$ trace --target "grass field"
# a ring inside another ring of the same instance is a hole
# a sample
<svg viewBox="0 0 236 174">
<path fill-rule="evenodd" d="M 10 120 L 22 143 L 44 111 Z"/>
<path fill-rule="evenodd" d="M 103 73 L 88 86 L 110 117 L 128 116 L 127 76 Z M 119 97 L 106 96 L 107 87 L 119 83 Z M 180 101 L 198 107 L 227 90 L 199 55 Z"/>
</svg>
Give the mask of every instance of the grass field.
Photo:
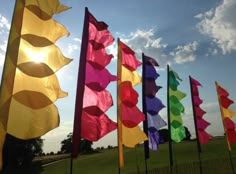
<svg viewBox="0 0 236 174">
<path fill-rule="evenodd" d="M 87 155 L 80 155 L 73 163 L 73 174 L 114 174 L 118 173 L 118 155 L 117 149 L 108 149 L 95 154 Z M 202 173 L 207 174 L 229 174 L 233 173 L 226 142 L 224 138 L 216 139 L 210 141 L 207 145 L 202 145 L 201 162 L 202 169 Z M 180 173 L 187 174 L 194 174 L 200 173 L 200 165 L 197 150 L 197 146 L 196 141 L 189 141 L 176 144 L 175 142 L 173 145 L 173 158 L 174 160 L 173 173 L 180 174 Z M 145 167 L 144 152 L 143 147 L 139 147 L 132 149 L 124 148 L 125 167 L 121 170 L 120 174 L 133 174 L 137 173 L 144 174 L 145 172 Z M 150 151 L 150 159 L 147 160 L 148 174 L 154 174 L 158 173 L 162 174 L 169 173 L 169 155 L 168 144 L 163 144 L 159 146 L 159 151 Z M 42 168 L 40 173 L 45 174 L 70 174 L 70 159 L 65 159 Z M 236 171 L 236 151 L 235 153 L 236 148 L 235 143 L 232 147 L 232 154 L 233 164 Z"/>
</svg>

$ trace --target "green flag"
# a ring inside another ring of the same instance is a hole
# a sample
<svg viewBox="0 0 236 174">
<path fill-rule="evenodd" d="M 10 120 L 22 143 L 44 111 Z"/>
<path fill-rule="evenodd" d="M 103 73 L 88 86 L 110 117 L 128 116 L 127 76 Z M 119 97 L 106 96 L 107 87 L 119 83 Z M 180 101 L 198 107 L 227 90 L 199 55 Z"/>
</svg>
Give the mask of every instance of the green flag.
<svg viewBox="0 0 236 174">
<path fill-rule="evenodd" d="M 168 79 L 169 80 L 168 84 L 169 96 L 168 95 L 169 103 L 169 108 L 168 108 L 170 111 L 170 127 L 171 139 L 176 142 L 179 142 L 186 137 L 185 130 L 183 123 L 181 114 L 184 113 L 184 107 L 180 101 L 181 100 L 186 96 L 186 94 L 178 90 L 179 82 L 180 81 L 182 81 L 178 74 L 172 70 L 169 70 L 168 75 L 169 76 Z"/>
</svg>

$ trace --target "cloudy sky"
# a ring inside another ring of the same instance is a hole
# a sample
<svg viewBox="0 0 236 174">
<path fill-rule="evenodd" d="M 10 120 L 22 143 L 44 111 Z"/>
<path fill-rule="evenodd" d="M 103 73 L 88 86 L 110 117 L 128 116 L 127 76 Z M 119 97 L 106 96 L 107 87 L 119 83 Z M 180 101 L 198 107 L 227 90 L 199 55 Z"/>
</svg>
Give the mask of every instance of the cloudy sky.
<svg viewBox="0 0 236 174">
<path fill-rule="evenodd" d="M 58 76 L 62 89 L 68 92 L 68 97 L 60 99 L 55 103 L 59 109 L 61 122 L 59 127 L 44 135 L 45 143 L 44 148 L 45 152 L 56 151 L 60 150 L 60 143 L 72 129 L 73 125 L 75 95 L 79 62 L 80 48 L 83 25 L 85 6 L 99 20 L 107 23 L 111 32 L 116 40 L 113 45 L 109 47 L 108 51 L 114 55 L 114 58 L 108 67 L 113 74 L 116 74 L 117 58 L 117 38 L 119 38 L 128 45 L 136 52 L 136 55 L 140 60 L 142 52 L 149 56 L 156 58 L 161 67 L 157 69 L 160 75 L 156 82 L 163 87 L 157 94 L 160 99 L 166 104 L 166 90 L 167 76 L 166 67 L 168 63 L 172 69 L 177 72 L 183 80 L 178 88 L 187 93 L 187 97 L 183 101 L 186 110 L 183 116 L 184 123 L 194 136 L 194 130 L 191 103 L 189 81 L 189 75 L 198 80 L 204 86 L 199 89 L 200 96 L 203 100 L 202 108 L 207 112 L 203 117 L 211 123 L 207 130 L 211 135 L 223 135 L 222 123 L 217 100 L 215 85 L 215 81 L 219 82 L 222 86 L 228 90 L 230 94 L 230 98 L 236 101 L 236 78 L 234 78 L 236 63 L 236 0 L 178 0 L 178 3 L 171 0 L 148 0 L 144 1 L 130 0 L 101 0 L 97 1 L 87 0 L 61 0 L 62 3 L 72 7 L 71 9 L 54 16 L 54 18 L 66 27 L 70 33 L 70 37 L 64 37 L 58 40 L 57 44 L 61 49 L 64 55 L 73 59 L 71 63 L 58 71 Z M 0 0 L 0 76 L 2 71 L 10 26 L 15 0 L 10 0 L 6 3 L 4 0 Z M 94 147 L 112 145 L 116 145 L 116 131 L 112 132 L 94 144 Z M 114 102 L 114 106 L 106 113 L 114 120 L 116 120 L 116 96 L 113 96 Z M 116 93 L 116 83 L 113 82 L 108 88 L 112 93 Z M 161 115 L 166 121 L 166 109 L 161 110 Z M 141 94 L 141 84 L 135 88 Z M 231 108 L 236 108 L 233 104 Z M 141 74 L 141 67 L 139 71 Z"/>
</svg>

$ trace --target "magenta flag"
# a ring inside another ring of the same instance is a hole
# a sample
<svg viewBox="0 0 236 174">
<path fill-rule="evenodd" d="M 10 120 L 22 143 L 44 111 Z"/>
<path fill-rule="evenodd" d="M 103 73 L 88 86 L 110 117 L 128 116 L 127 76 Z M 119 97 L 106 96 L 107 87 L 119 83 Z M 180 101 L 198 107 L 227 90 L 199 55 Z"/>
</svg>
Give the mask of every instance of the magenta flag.
<svg viewBox="0 0 236 174">
<path fill-rule="evenodd" d="M 111 81 L 115 81 L 117 80 L 117 76 L 111 75 L 109 71 L 107 69 L 103 68 L 104 69 L 99 69 L 95 68 L 92 64 L 88 63 L 86 65 L 86 74 L 90 74 L 87 76 L 86 75 L 85 84 L 90 88 L 96 90 L 102 90 L 106 88 L 109 84 Z"/>
<path fill-rule="evenodd" d="M 199 106 L 201 105 L 203 101 L 200 99 L 199 94 L 198 86 L 203 86 L 198 81 L 191 77 L 189 77 L 190 81 L 191 91 L 192 102 L 193 108 L 193 112 L 196 129 L 196 135 L 198 139 L 198 140 L 201 144 L 205 144 L 209 142 L 209 140 L 213 137 L 204 130 L 210 125 L 210 123 L 206 121 L 203 117 L 203 116 L 206 112 Z"/>
<path fill-rule="evenodd" d="M 96 141 L 117 128 L 117 124 L 108 117 L 105 113 L 113 104 L 112 96 L 109 91 L 105 89 L 111 81 L 117 80 L 116 76 L 110 74 L 106 67 L 110 62 L 113 56 L 107 53 L 105 48 L 113 43 L 114 39 L 108 29 L 108 25 L 106 23 L 98 21 L 95 18 L 86 7 L 85 12 L 84 27 L 81 47 L 81 51 L 79 68 L 78 81 L 76 100 L 75 112 L 74 121 L 73 138 L 72 153 L 72 157 L 76 157 L 78 153 L 80 139 L 83 138 L 92 141 Z"/>
</svg>

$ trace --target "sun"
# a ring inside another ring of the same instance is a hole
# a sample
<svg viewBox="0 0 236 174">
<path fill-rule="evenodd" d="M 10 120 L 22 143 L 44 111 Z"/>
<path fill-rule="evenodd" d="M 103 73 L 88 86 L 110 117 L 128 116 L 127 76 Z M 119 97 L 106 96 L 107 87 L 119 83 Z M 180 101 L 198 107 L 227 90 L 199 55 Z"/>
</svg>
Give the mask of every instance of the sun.
<svg viewBox="0 0 236 174">
<path fill-rule="evenodd" d="M 27 49 L 27 54 L 30 60 L 36 63 L 40 63 L 44 62 L 45 57 L 46 55 L 45 56 L 45 51 L 40 51 L 32 49 Z"/>
</svg>

